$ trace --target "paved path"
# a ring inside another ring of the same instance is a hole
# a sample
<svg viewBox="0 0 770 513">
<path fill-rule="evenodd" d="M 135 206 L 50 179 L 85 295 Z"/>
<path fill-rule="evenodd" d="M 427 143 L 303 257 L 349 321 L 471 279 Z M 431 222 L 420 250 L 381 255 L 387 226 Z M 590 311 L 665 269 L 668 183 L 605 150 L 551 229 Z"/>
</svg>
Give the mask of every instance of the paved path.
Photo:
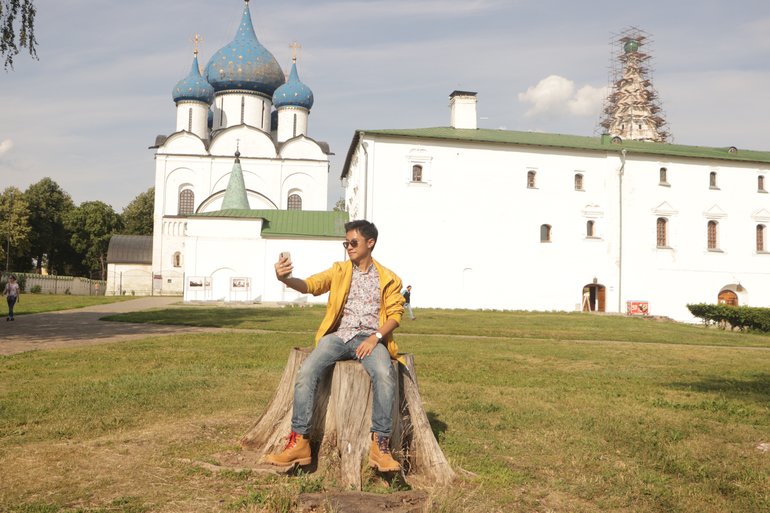
<svg viewBox="0 0 770 513">
<path fill-rule="evenodd" d="M 17 316 L 15 321 L 0 323 L 0 355 L 8 355 L 32 350 L 110 342 L 160 335 L 167 335 L 185 333 L 214 332 L 221 331 L 217 328 L 209 328 L 100 321 L 100 318 L 111 314 L 170 307 L 181 302 L 180 297 L 146 297 L 137 299 L 70 310 Z"/>
</svg>

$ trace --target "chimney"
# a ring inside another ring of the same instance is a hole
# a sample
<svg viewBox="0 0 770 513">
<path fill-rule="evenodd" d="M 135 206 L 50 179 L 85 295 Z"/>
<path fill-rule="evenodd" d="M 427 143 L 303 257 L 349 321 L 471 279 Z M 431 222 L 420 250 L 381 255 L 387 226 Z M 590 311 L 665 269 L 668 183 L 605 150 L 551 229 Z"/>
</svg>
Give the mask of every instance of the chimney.
<svg viewBox="0 0 770 513">
<path fill-rule="evenodd" d="M 450 127 L 460 129 L 477 129 L 477 118 L 476 107 L 477 101 L 476 96 L 477 92 L 461 91 L 455 90 L 450 95 Z"/>
</svg>

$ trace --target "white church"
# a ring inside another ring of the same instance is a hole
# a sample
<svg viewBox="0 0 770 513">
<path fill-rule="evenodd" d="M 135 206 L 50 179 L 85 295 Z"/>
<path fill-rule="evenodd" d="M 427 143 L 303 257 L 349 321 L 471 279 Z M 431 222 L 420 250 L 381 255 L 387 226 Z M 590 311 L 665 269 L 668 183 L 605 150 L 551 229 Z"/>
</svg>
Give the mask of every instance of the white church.
<svg viewBox="0 0 770 513">
<path fill-rule="evenodd" d="M 185 300 L 320 301 L 324 299 L 299 297 L 274 279 L 273 264 L 279 251 L 291 251 L 299 277 L 317 271 L 318 263 L 344 259 L 342 225 L 349 219 L 371 219 L 385 237 L 377 244 L 376 257 L 414 287 L 412 297 L 414 307 L 607 312 L 665 316 L 684 321 L 694 321 L 685 304 L 703 302 L 770 307 L 770 248 L 768 244 L 770 154 L 726 145 L 720 148 L 671 144 L 647 71 L 644 34 L 629 34 L 620 39 L 619 72 L 601 124 L 606 134 L 596 137 L 477 128 L 477 93 L 457 90 L 449 96 L 448 126 L 355 131 L 341 172 L 347 213 L 326 211 L 326 178 L 329 171 L 328 148 L 306 135 L 313 94 L 299 80 L 295 62 L 287 80 L 272 55 L 256 40 L 247 3 L 236 39 L 213 55 L 201 76 L 195 56 L 190 74 L 173 89 L 177 112 L 176 132 L 156 142 L 155 233 L 141 256 L 131 252 L 131 236 L 115 237 L 108 294 L 126 290 L 125 279 L 134 271 L 152 275 L 153 288 L 145 293 L 183 294 Z"/>
<path fill-rule="evenodd" d="M 196 47 L 189 74 L 178 82 L 171 93 L 176 106 L 176 130 L 169 136 L 159 136 L 154 147 L 156 153 L 154 230 L 151 244 L 137 236 L 115 236 L 110 243 L 107 294 L 182 295 L 186 301 L 291 301 L 303 299 L 275 279 L 273 265 L 281 251 L 290 251 L 298 275 L 315 273 L 318 263 L 345 259 L 342 244 L 347 213 L 327 211 L 327 185 L 330 152 L 327 145 L 308 136 L 309 115 L 314 101 L 312 90 L 299 79 L 295 54 L 288 79 L 273 55 L 257 40 L 247 0 L 235 38 L 215 53 L 201 73 Z"/>
</svg>

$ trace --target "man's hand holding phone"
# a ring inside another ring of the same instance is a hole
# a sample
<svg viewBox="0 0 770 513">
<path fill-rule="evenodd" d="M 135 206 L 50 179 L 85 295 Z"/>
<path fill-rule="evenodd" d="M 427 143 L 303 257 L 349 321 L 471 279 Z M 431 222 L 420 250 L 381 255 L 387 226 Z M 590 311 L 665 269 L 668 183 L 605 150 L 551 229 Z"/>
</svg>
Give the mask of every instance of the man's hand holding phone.
<svg viewBox="0 0 770 513">
<path fill-rule="evenodd" d="M 290 253 L 287 251 L 285 251 L 280 253 L 278 262 L 275 265 L 275 270 L 277 279 L 282 282 L 292 277 L 293 265 L 291 259 Z"/>
</svg>

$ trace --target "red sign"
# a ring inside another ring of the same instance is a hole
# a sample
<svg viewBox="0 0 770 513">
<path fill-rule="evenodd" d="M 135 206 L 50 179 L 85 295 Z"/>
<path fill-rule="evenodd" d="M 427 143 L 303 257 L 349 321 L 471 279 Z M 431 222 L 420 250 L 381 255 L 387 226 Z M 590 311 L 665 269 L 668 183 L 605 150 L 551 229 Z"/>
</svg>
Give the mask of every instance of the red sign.
<svg viewBox="0 0 770 513">
<path fill-rule="evenodd" d="M 645 316 L 649 315 L 648 302 L 646 301 L 627 301 L 627 315 L 634 316 Z"/>
</svg>

